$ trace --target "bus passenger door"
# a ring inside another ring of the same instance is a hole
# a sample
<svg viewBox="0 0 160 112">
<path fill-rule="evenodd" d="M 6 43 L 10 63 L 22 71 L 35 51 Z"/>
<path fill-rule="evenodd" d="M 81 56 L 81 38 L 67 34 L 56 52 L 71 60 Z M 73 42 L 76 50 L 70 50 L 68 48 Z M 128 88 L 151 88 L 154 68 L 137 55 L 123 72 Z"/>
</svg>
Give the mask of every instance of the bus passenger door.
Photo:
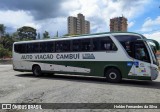
<svg viewBox="0 0 160 112">
<path fill-rule="evenodd" d="M 134 75 L 137 76 L 143 76 L 150 77 L 151 75 L 151 69 L 150 71 L 151 66 L 151 62 L 148 51 L 144 42 L 142 41 L 137 41 L 133 43 L 134 60 L 133 64 L 134 70 Z"/>
</svg>

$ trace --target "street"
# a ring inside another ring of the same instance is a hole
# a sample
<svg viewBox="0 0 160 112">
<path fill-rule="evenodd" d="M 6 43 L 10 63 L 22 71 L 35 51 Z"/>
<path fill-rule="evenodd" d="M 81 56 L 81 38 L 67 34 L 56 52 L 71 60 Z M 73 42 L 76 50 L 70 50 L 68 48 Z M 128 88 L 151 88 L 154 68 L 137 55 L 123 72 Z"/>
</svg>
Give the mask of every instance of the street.
<svg viewBox="0 0 160 112">
<path fill-rule="evenodd" d="M 107 83 L 104 78 L 86 77 L 79 76 L 63 75 L 58 75 L 56 74 L 52 76 L 35 77 L 31 74 L 33 73 L 23 72 L 17 72 L 12 69 L 12 65 L 0 65 L 0 103 L 160 103 L 160 77 L 158 77 L 158 79 L 154 81 L 144 81 L 128 80 L 124 80 L 120 83 Z M 112 110 L 91 110 L 87 109 L 86 111 L 98 111 L 96 112 L 105 111 L 125 111 L 123 110 L 114 109 Z M 139 111 L 141 112 L 142 110 L 135 109 L 131 109 L 126 111 Z M 18 110 L 15 112 L 25 112 L 30 110 Z M 53 110 L 59 112 L 63 111 L 67 111 L 67 110 Z M 47 112 L 50 111 L 54 111 L 52 110 L 42 110 Z M 77 110 L 68 110 L 69 111 L 67 112 L 73 111 L 74 112 Z M 144 111 L 152 111 L 150 110 L 143 110 Z M 154 111 L 160 111 L 155 109 Z M 84 111 L 83 109 L 78 111 Z"/>
</svg>

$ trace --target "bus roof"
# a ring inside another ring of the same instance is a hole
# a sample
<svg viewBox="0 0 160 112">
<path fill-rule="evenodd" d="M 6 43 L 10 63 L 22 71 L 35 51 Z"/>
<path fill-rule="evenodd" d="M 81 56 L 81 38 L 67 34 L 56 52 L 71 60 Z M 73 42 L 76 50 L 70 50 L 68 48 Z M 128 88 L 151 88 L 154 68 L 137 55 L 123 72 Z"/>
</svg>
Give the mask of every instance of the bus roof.
<svg viewBox="0 0 160 112">
<path fill-rule="evenodd" d="M 98 37 L 100 35 L 104 35 L 108 34 L 112 35 L 117 34 L 127 34 L 125 35 L 129 34 L 136 35 L 140 35 L 140 36 L 142 35 L 134 32 L 101 32 L 103 33 L 99 33 L 87 34 L 77 35 L 67 36 L 63 36 L 60 38 L 46 39 L 41 40 L 37 40 L 25 41 L 16 42 L 13 44 L 20 43 L 28 43 L 32 42 L 30 43 L 35 42 L 45 42 L 53 40 L 70 40 L 71 38 L 74 39 L 79 39 L 76 37 L 80 37 L 78 38 L 82 37 L 86 37 L 87 38 L 91 36 L 96 37 Z"/>
<path fill-rule="evenodd" d="M 116 32 L 103 32 L 99 33 L 87 34 L 78 35 L 68 36 L 66 37 L 76 37 L 87 36 L 96 35 L 109 34 L 116 34 L 120 33 L 121 35 L 121 33 L 132 34 L 136 34 L 141 35 L 141 34 L 133 32 L 124 32 L 118 31 Z"/>
</svg>

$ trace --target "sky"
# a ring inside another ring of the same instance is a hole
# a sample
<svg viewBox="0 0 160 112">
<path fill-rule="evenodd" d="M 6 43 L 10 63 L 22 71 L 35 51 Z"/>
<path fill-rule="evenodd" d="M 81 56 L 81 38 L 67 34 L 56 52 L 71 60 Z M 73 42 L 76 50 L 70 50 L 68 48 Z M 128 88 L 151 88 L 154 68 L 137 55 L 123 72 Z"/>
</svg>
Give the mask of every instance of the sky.
<svg viewBox="0 0 160 112">
<path fill-rule="evenodd" d="M 24 26 L 30 26 L 36 28 L 38 33 L 42 35 L 44 31 L 48 31 L 51 37 L 55 37 L 57 30 L 60 36 L 67 34 L 67 16 L 74 16 L 76 17 L 78 13 L 82 13 L 85 17 L 86 20 L 90 21 L 91 29 L 91 33 L 108 32 L 110 31 L 109 26 L 109 21 L 111 18 L 118 17 L 122 16 L 122 15 L 128 19 L 128 32 L 136 32 L 142 34 L 148 38 L 154 39 L 160 42 L 160 0 L 1 0 L 0 5 L 0 24 L 4 24 L 6 27 L 6 32 L 11 33 L 16 32 L 17 28 Z"/>
</svg>

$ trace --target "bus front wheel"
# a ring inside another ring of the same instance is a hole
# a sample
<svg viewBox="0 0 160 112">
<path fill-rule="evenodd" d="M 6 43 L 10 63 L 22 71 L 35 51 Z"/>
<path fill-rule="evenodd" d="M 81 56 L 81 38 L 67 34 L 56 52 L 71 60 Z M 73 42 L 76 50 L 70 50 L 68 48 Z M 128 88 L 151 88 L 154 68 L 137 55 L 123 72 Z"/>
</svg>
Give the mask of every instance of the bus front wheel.
<svg viewBox="0 0 160 112">
<path fill-rule="evenodd" d="M 33 75 L 37 77 L 42 75 L 42 72 L 40 66 L 36 65 L 37 66 L 34 66 L 32 71 L 33 73 Z"/>
<path fill-rule="evenodd" d="M 107 82 L 116 83 L 121 81 L 122 79 L 121 74 L 118 69 L 112 68 L 111 68 L 107 70 L 106 71 L 105 73 Z"/>
</svg>

